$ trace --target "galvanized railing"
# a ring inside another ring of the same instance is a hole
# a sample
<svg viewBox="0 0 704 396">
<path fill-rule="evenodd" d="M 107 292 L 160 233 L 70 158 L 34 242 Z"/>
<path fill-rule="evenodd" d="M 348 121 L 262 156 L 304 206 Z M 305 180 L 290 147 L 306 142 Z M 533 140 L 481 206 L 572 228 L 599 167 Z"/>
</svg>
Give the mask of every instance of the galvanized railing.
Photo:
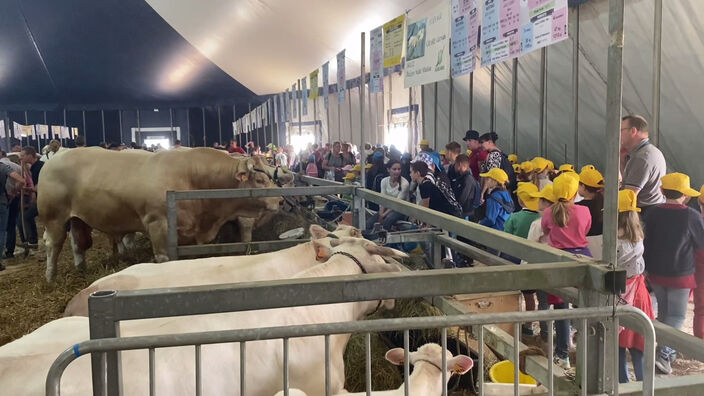
<svg viewBox="0 0 704 396">
<path fill-rule="evenodd" d="M 324 335 L 325 349 L 325 395 L 331 395 L 330 378 L 330 336 L 337 334 L 366 333 L 366 394 L 371 394 L 371 360 L 370 333 L 384 331 L 404 331 L 404 393 L 409 396 L 409 330 L 441 328 L 443 396 L 447 396 L 447 328 L 478 326 L 478 350 L 479 396 L 484 394 L 484 368 L 483 343 L 484 325 L 500 323 L 513 323 L 516 334 L 520 334 L 520 324 L 536 320 L 547 321 L 550 334 L 555 320 L 569 320 L 578 321 L 581 334 L 586 333 L 588 319 L 606 318 L 613 321 L 614 337 L 611 347 L 618 353 L 618 338 L 619 318 L 628 316 L 635 325 L 635 329 L 645 337 L 645 365 L 642 395 L 653 395 L 654 385 L 655 334 L 651 321 L 642 311 L 629 306 L 622 306 L 613 310 L 607 307 L 548 311 L 461 315 L 438 317 L 405 318 L 261 328 L 197 333 L 101 339 L 85 341 L 69 348 L 61 354 L 51 366 L 46 381 L 46 395 L 59 396 L 62 375 L 67 366 L 79 356 L 89 354 L 100 356 L 101 372 L 107 373 L 107 352 L 142 349 L 149 349 L 149 375 L 150 395 L 156 395 L 155 371 L 155 349 L 160 348 L 195 345 L 195 395 L 201 395 L 203 386 L 200 349 L 201 345 L 240 342 L 240 396 L 246 395 L 246 342 L 254 341 L 282 339 L 283 357 L 282 389 L 288 396 L 289 380 L 289 339 Z M 513 355 L 509 357 L 514 363 L 514 394 L 519 395 L 520 340 L 514 337 Z M 581 395 L 587 395 L 587 364 L 583 360 L 578 363 Z M 548 337 L 548 363 L 553 361 L 552 337 Z M 580 344 L 582 357 L 588 346 L 585 338 Z M 546 385 L 551 396 L 556 389 L 550 380 Z M 100 375 L 102 389 L 107 389 L 106 375 Z M 613 383 L 614 395 L 618 395 L 618 383 Z M 611 378 L 618 382 L 618 368 Z M 551 370 L 552 379 L 552 364 L 548 364 Z"/>
</svg>

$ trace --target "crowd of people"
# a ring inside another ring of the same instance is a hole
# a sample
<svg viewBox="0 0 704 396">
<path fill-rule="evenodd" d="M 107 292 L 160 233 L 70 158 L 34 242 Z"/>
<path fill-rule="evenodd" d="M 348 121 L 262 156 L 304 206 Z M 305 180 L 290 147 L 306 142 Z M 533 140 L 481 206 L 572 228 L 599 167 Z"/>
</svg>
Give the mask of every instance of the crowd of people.
<svg viewBox="0 0 704 396">
<path fill-rule="evenodd" d="M 413 157 L 390 147 L 366 145 L 355 157 L 355 146 L 335 141 L 332 145 L 310 146 L 299 156 L 307 174 L 361 185 L 360 155 L 366 156 L 365 187 L 395 198 L 410 201 L 435 210 L 575 254 L 601 258 L 605 180 L 602 174 L 594 165 L 587 165 L 578 170 L 571 164 L 556 165 L 546 158 L 538 157 L 521 162 L 515 154 L 506 154 L 497 143 L 499 138 L 495 132 L 483 133 L 469 129 L 463 139 L 464 145 L 452 141 L 436 152 L 425 139 L 420 142 L 419 152 Z M 679 330 L 683 325 L 690 296 L 695 297 L 694 335 L 704 339 L 704 224 L 701 213 L 687 205 L 692 197 L 699 197 L 700 210 L 704 211 L 704 186 L 701 192 L 691 188 L 689 176 L 681 173 L 667 173 L 664 155 L 648 140 L 648 124 L 642 116 L 630 115 L 623 118 L 621 128 L 620 190 L 618 197 L 618 222 L 617 265 L 627 272 L 627 288 L 621 298 L 653 318 L 652 292 L 658 304 L 658 320 Z M 626 351 L 630 353 L 636 378 L 642 380 L 644 337 L 625 328 L 620 334 L 620 381 L 629 381 Z M 555 321 L 555 362 L 564 368 L 570 368 L 568 351 L 572 339 L 569 321 Z M 525 291 L 526 309 L 568 309 L 569 303 L 540 291 Z M 378 207 L 365 226 L 391 230 L 407 216 L 384 207 Z M 658 345 L 656 367 L 662 373 L 670 374 L 677 352 L 665 345 Z M 459 267 L 472 265 L 471 260 L 456 254 L 453 263 Z M 541 323 L 540 337 L 547 343 L 547 325 Z M 496 251 L 501 256 L 517 264 L 521 260 Z M 525 326 L 523 331 L 532 332 L 531 326 Z"/>
</svg>

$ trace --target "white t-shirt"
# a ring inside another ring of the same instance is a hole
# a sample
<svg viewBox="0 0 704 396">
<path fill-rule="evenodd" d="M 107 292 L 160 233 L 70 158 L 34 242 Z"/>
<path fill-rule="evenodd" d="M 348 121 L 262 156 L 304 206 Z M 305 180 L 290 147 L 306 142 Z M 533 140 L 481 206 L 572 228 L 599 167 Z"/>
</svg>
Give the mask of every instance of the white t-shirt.
<svg viewBox="0 0 704 396">
<path fill-rule="evenodd" d="M 390 176 L 384 177 L 381 182 L 381 193 L 385 195 L 394 197 L 402 200 L 407 201 L 409 197 L 409 185 L 408 181 L 404 178 L 400 176 L 401 184 L 401 188 L 399 191 L 398 185 L 394 187 L 390 186 Z"/>
</svg>

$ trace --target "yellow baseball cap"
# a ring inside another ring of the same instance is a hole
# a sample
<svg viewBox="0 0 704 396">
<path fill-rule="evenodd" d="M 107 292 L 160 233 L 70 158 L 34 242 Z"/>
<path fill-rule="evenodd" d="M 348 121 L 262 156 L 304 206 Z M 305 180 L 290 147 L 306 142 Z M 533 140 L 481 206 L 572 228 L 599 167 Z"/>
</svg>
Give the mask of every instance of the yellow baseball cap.
<svg viewBox="0 0 704 396">
<path fill-rule="evenodd" d="M 429 141 L 424 139 L 425 140 L 421 140 L 419 144 L 421 146 L 425 145 L 426 146 L 430 146 Z"/>
<path fill-rule="evenodd" d="M 508 176 L 505 171 L 499 168 L 492 168 L 492 169 L 485 173 L 481 173 L 480 176 L 483 177 L 490 178 L 502 184 L 504 184 L 509 181 L 508 180 Z"/>
<path fill-rule="evenodd" d="M 539 172 L 543 171 L 549 167 L 549 161 L 546 159 L 542 157 L 536 157 L 531 161 L 532 163 L 535 171 Z"/>
<path fill-rule="evenodd" d="M 442 155 L 446 155 L 446 150 L 443 150 L 439 151 L 439 154 Z"/>
<path fill-rule="evenodd" d="M 533 193 L 539 193 L 538 188 L 535 184 L 527 182 L 520 182 L 516 191 L 517 196 L 521 199 L 527 209 L 534 211 L 538 211 L 539 207 L 538 202 L 538 198 L 532 196 Z"/>
<path fill-rule="evenodd" d="M 466 154 L 469 155 L 471 155 L 472 151 L 473 150 L 468 150 L 470 149 L 466 150 Z"/>
<path fill-rule="evenodd" d="M 532 172 L 534 169 L 535 168 L 533 162 L 529 161 L 525 161 L 520 164 L 520 168 L 523 172 L 528 173 Z"/>
<path fill-rule="evenodd" d="M 695 190 L 690 187 L 690 178 L 688 175 L 681 173 L 671 173 L 666 175 L 661 178 L 662 185 L 662 189 L 667 190 L 672 190 L 677 191 L 687 196 L 693 197 L 697 197 L 701 195 L 701 193 Z"/>
<path fill-rule="evenodd" d="M 369 169 L 373 167 L 373 164 L 369 163 L 368 162 L 365 166 L 365 169 Z"/>
<path fill-rule="evenodd" d="M 356 164 L 351 170 L 354 172 L 355 171 L 361 171 L 361 164 Z"/>
<path fill-rule="evenodd" d="M 556 200 L 554 196 L 553 188 L 553 184 L 548 184 L 539 192 L 531 193 L 530 196 L 534 198 L 542 198 L 554 203 Z"/>
<path fill-rule="evenodd" d="M 575 172 L 575 169 L 573 165 L 569 164 L 564 164 L 559 167 L 559 171 L 562 172 Z"/>
<path fill-rule="evenodd" d="M 600 188 L 604 187 L 604 180 L 603 176 L 593 165 L 588 165 L 583 167 L 581 172 L 579 176 L 579 182 L 587 186 L 595 188 Z"/>
<path fill-rule="evenodd" d="M 518 161 L 518 156 L 515 154 L 509 154 L 508 157 L 509 162 L 512 164 L 516 164 Z"/>
<path fill-rule="evenodd" d="M 512 166 L 514 170 L 515 173 L 517 173 L 521 171 L 521 165 L 519 164 L 514 163 L 513 165 L 512 163 Z"/>
<path fill-rule="evenodd" d="M 548 165 L 548 169 L 551 171 L 554 171 L 555 170 L 555 166 L 553 162 L 551 160 L 547 160 Z"/>
<path fill-rule="evenodd" d="M 579 181 L 575 178 L 571 176 L 565 174 L 559 176 L 553 180 L 553 193 L 556 200 L 571 200 L 577 194 L 579 185 Z"/>
<path fill-rule="evenodd" d="M 353 180 L 357 177 L 356 176 L 355 174 L 350 172 L 351 173 L 347 173 L 344 177 L 345 180 Z"/>
<path fill-rule="evenodd" d="M 700 191 L 701 196 L 700 194 L 699 199 L 699 200 L 704 202 L 703 200 L 704 196 L 704 185 L 703 185 Z"/>
<path fill-rule="evenodd" d="M 626 189 L 619 191 L 618 199 L 618 208 L 619 212 L 623 212 L 632 211 L 639 212 L 642 210 L 637 207 L 637 194 L 632 190 Z"/>
</svg>

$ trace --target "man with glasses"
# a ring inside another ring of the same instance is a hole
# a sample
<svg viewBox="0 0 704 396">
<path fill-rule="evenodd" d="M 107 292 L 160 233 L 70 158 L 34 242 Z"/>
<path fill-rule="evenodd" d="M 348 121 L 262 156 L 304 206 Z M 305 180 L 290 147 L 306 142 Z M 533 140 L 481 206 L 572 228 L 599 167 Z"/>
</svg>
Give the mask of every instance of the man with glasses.
<svg viewBox="0 0 704 396">
<path fill-rule="evenodd" d="M 628 115 L 622 118 L 620 134 L 621 134 L 621 152 L 626 155 L 621 160 L 622 179 L 623 188 L 633 190 L 637 195 L 638 205 L 644 214 L 648 208 L 664 202 L 665 198 L 660 188 L 660 180 L 666 173 L 666 162 L 662 152 L 649 141 L 648 125 L 646 120 L 640 115 Z"/>
</svg>

